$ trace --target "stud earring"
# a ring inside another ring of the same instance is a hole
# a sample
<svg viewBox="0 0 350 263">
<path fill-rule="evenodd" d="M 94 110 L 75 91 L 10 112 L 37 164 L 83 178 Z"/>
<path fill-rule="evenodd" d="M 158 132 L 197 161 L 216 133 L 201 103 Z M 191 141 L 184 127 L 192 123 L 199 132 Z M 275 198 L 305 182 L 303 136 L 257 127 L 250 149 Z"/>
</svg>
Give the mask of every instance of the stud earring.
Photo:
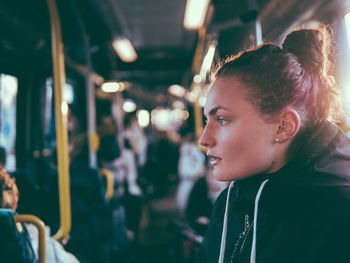
<svg viewBox="0 0 350 263">
<path fill-rule="evenodd" d="M 276 138 L 272 141 L 275 143 L 281 142 L 280 141 L 280 139 L 278 138 Z"/>
</svg>

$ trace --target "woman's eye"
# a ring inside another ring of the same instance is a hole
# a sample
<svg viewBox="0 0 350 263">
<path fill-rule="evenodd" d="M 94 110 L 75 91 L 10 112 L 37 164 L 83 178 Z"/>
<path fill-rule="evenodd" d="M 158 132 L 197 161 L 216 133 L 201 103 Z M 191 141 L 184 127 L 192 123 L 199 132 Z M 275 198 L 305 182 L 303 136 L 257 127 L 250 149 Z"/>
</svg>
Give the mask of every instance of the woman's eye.
<svg viewBox="0 0 350 263">
<path fill-rule="evenodd" d="M 227 122 L 227 120 L 220 117 L 218 117 L 217 120 L 221 126 L 226 124 Z"/>
</svg>

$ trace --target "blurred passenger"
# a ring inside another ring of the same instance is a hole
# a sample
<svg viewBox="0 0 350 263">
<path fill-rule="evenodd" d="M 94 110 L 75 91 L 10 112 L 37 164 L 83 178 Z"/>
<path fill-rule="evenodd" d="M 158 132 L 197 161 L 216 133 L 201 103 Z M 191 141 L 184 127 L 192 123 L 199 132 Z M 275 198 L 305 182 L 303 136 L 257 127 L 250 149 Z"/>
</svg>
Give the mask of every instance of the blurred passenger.
<svg viewBox="0 0 350 263">
<path fill-rule="evenodd" d="M 141 196 L 142 194 L 141 190 L 137 183 L 138 176 L 136 163 L 135 160 L 135 156 L 132 150 L 131 145 L 128 139 L 124 139 L 124 147 L 122 150 L 121 155 L 119 159 L 120 160 L 119 165 L 125 173 L 125 178 L 128 185 L 128 192 L 133 195 L 137 196 Z"/>
<path fill-rule="evenodd" d="M 99 119 L 99 124 L 97 130 L 98 133 L 100 138 L 102 139 L 106 137 L 113 136 L 117 136 L 117 127 L 111 115 L 101 115 Z"/>
<path fill-rule="evenodd" d="M 111 210 L 104 197 L 103 189 L 101 179 L 97 170 L 89 168 L 89 153 L 88 138 L 86 134 L 76 135 L 72 143 L 70 158 L 70 176 L 71 198 L 72 222 L 72 226 L 70 238 L 66 246 L 67 249 L 76 255 L 83 262 L 110 262 L 111 242 L 111 235 L 110 231 L 112 224 L 112 219 Z"/>
<path fill-rule="evenodd" d="M 6 164 L 6 151 L 4 147 L 0 146 L 0 169 L 5 168 Z"/>
<path fill-rule="evenodd" d="M 159 137 L 153 142 L 149 145 L 148 150 L 148 159 L 146 164 L 144 168 L 143 177 L 147 182 L 146 193 L 153 197 L 159 198 L 168 195 L 174 186 L 177 179 L 177 168 L 179 157 L 179 149 L 178 145 L 170 141 L 165 131 L 159 131 Z"/>
<path fill-rule="evenodd" d="M 141 218 L 142 204 L 142 192 L 137 182 L 138 174 L 137 166 L 135 161 L 135 157 L 128 139 L 124 139 L 124 147 L 122 150 L 120 158 L 118 158 L 118 168 L 120 172 L 124 174 L 124 181 L 126 185 L 126 189 L 123 200 L 124 205 L 126 210 L 127 222 L 127 227 L 131 234 L 130 239 L 136 241 L 138 240 L 139 227 Z"/>
<path fill-rule="evenodd" d="M 1 168 L 0 171 L 1 197 L 1 208 L 5 208 L 10 209 L 14 211 L 16 211 L 19 199 L 19 194 L 17 186 L 14 178 L 13 178 L 8 174 L 4 168 Z"/>
<path fill-rule="evenodd" d="M 177 207 L 180 213 L 180 215 L 184 216 L 186 207 L 191 190 L 195 182 L 204 171 L 205 167 L 205 156 L 203 152 L 199 148 L 196 144 L 194 134 L 191 133 L 186 135 L 183 142 L 180 147 L 180 155 L 178 165 L 178 173 L 180 181 L 177 189 L 176 200 Z"/>
<path fill-rule="evenodd" d="M 19 198 L 19 193 L 15 181 L 5 170 L 6 169 L 0 168 L 0 187 L 2 191 L 1 196 L 1 208 L 7 208 L 16 211 Z M 46 242 L 46 263 L 79 263 L 75 256 L 65 251 L 62 245 L 58 242 L 50 237 L 50 228 L 47 226 L 45 226 Z M 37 230 L 35 226 L 31 224 L 26 224 L 26 228 L 29 234 L 32 246 L 37 257 L 38 245 L 38 234 Z"/>
<path fill-rule="evenodd" d="M 5 210 L 1 210 L 0 239 L 0 248 L 1 262 L 8 263 L 16 262 L 21 263 L 37 263 L 37 256 L 33 248 L 32 242 L 30 239 L 27 228 L 23 223 L 19 224 L 15 224 L 14 220 L 12 220 L 7 216 L 12 216 L 16 212 L 18 201 L 18 190 L 15 182 L 5 170 L 4 168 L 0 168 L 0 208 Z M 10 212 L 6 210 L 13 210 Z M 18 230 L 21 229 L 21 232 Z"/>
<path fill-rule="evenodd" d="M 125 174 L 120 166 L 121 150 L 116 138 L 116 134 L 112 134 L 108 132 L 101 139 L 100 146 L 98 152 L 99 167 L 106 168 L 112 172 L 114 177 L 114 193 L 112 198 L 110 202 L 112 210 L 112 232 L 111 230 L 113 248 L 113 252 L 119 255 L 124 253 L 128 249 L 129 243 L 129 239 L 127 229 L 127 224 L 126 213 L 123 201 L 126 192 L 125 187 L 124 178 L 125 180 Z"/>
<path fill-rule="evenodd" d="M 128 240 L 131 241 L 137 240 L 138 236 L 140 219 L 141 219 L 142 201 L 142 192 L 137 182 L 138 172 L 135 160 L 135 156 L 132 150 L 128 139 L 124 139 L 124 147 L 121 151 L 120 154 L 112 155 L 114 149 L 118 147 L 119 151 L 119 146 L 115 145 L 116 141 L 111 139 L 108 144 L 102 143 L 100 149 L 101 166 L 110 170 L 113 172 L 115 180 L 115 193 L 113 199 L 116 220 L 122 220 L 121 213 L 125 215 L 125 226 L 128 231 Z M 117 232 L 121 235 L 119 230 Z"/>
<path fill-rule="evenodd" d="M 147 160 L 147 144 L 148 146 L 147 138 L 144 133 L 141 127 L 139 126 L 137 118 L 134 115 L 130 116 L 126 115 L 125 118 L 125 122 L 123 136 L 127 139 L 128 139 L 131 146 L 131 148 L 135 155 L 137 162 L 136 161 L 137 166 L 141 168 L 142 167 L 144 166 Z"/>
</svg>

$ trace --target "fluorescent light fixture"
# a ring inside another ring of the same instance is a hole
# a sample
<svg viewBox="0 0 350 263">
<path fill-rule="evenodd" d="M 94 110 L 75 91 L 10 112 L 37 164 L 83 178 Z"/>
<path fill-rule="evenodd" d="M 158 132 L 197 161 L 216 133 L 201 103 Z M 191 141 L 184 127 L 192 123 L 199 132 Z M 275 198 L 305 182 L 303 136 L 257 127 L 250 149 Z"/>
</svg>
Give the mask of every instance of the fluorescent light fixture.
<svg viewBox="0 0 350 263">
<path fill-rule="evenodd" d="M 133 62 L 137 59 L 137 55 L 135 50 L 133 46 L 129 40 L 125 38 L 121 38 L 114 40 L 112 43 L 112 45 L 114 49 L 122 61 L 127 62 Z"/>
<path fill-rule="evenodd" d="M 66 115 L 68 112 L 68 106 L 67 102 L 63 101 L 61 105 L 61 111 L 63 115 Z"/>
<path fill-rule="evenodd" d="M 113 82 L 109 81 L 111 82 L 106 82 L 102 84 L 101 89 L 104 92 L 108 93 L 112 93 L 120 91 L 123 91 L 125 88 L 125 84 L 121 82 Z"/>
<path fill-rule="evenodd" d="M 260 21 L 257 20 L 255 23 L 256 37 L 256 43 L 257 45 L 261 45 L 263 43 L 262 34 L 262 29 Z"/>
<path fill-rule="evenodd" d="M 193 82 L 197 83 L 195 84 L 200 84 L 202 80 L 201 76 L 198 74 L 196 74 L 193 78 Z"/>
<path fill-rule="evenodd" d="M 137 117 L 139 126 L 142 127 L 147 127 L 149 125 L 150 121 L 150 113 L 146 110 L 142 110 L 144 109 L 137 111 Z"/>
<path fill-rule="evenodd" d="M 172 107 L 175 109 L 181 109 L 181 110 L 185 109 L 185 106 L 183 102 L 178 100 L 176 102 L 175 100 L 172 104 Z"/>
<path fill-rule="evenodd" d="M 132 100 L 128 99 L 126 100 L 124 101 L 126 102 L 124 102 L 122 107 L 124 111 L 125 112 L 129 113 L 135 111 L 136 109 L 136 105 Z"/>
<path fill-rule="evenodd" d="M 181 122 L 183 119 L 183 111 L 179 109 L 175 109 L 171 111 L 170 114 L 172 122 Z"/>
<path fill-rule="evenodd" d="M 178 97 L 184 97 L 186 93 L 186 92 L 185 88 L 179 85 L 171 85 L 168 89 L 170 94 L 171 94 Z"/>
<path fill-rule="evenodd" d="M 167 109 L 161 108 L 157 108 L 151 111 L 151 121 L 155 126 L 158 130 L 164 130 L 162 131 L 168 130 L 171 126 L 171 111 Z"/>
<path fill-rule="evenodd" d="M 206 96 L 201 96 L 198 100 L 198 104 L 202 107 L 204 108 L 207 98 Z"/>
<path fill-rule="evenodd" d="M 67 83 L 65 83 L 63 87 L 62 100 L 66 102 L 68 104 L 69 104 L 73 103 L 74 97 L 74 95 L 73 86 Z"/>
<path fill-rule="evenodd" d="M 184 27 L 191 30 L 200 28 L 203 24 L 206 16 L 209 0 L 187 0 L 186 9 L 184 19 Z"/>
<path fill-rule="evenodd" d="M 348 74 L 345 74 L 342 80 L 343 89 L 344 95 L 344 107 L 346 112 L 348 113 L 350 109 L 349 103 L 350 101 L 350 78 Z M 348 46 L 350 49 L 350 12 L 345 15 L 345 23 L 347 36 L 348 42 Z M 347 124 L 348 126 L 348 121 Z"/>
<path fill-rule="evenodd" d="M 185 95 L 185 99 L 190 102 L 193 103 L 195 103 L 197 96 L 198 92 L 195 90 L 191 90 L 193 91 L 189 92 Z"/>
<path fill-rule="evenodd" d="M 216 42 L 213 42 L 209 47 L 207 52 L 203 60 L 203 62 L 200 71 L 200 76 L 203 78 L 205 78 L 206 75 L 211 69 L 212 64 L 215 53 L 216 47 Z"/>
<path fill-rule="evenodd" d="M 348 40 L 350 43 L 350 12 L 346 14 L 345 17 L 345 21 L 346 29 Z"/>
</svg>

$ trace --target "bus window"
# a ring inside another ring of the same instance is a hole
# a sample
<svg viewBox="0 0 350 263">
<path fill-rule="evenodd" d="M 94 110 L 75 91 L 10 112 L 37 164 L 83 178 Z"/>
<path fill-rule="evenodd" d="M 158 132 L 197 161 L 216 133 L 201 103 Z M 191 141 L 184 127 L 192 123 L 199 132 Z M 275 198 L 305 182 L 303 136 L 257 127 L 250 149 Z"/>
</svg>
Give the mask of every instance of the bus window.
<svg viewBox="0 0 350 263">
<path fill-rule="evenodd" d="M 54 108 L 53 107 L 53 86 L 52 82 L 53 82 L 52 78 L 48 78 L 46 81 L 45 102 L 45 122 L 44 120 L 45 126 L 45 131 L 46 147 L 50 148 L 51 150 L 52 146 L 52 142 L 54 135 L 55 137 L 54 127 L 55 127 L 52 122 L 53 121 L 52 117 Z"/>
<path fill-rule="evenodd" d="M 7 156 L 6 169 L 11 172 L 15 170 L 16 165 L 15 156 L 15 150 L 16 124 L 16 105 L 18 85 L 18 79 L 13 76 L 4 74 L 0 74 L 0 145 L 6 149 Z"/>
<path fill-rule="evenodd" d="M 53 80 L 51 77 L 46 79 L 45 105 L 45 129 L 46 147 L 50 149 L 51 149 L 56 146 L 54 145 L 56 144 L 55 139 L 55 127 L 54 118 L 53 85 Z M 65 83 L 64 87 L 63 88 L 63 100 L 67 108 L 69 104 L 73 103 L 74 99 L 74 90 L 73 86 L 69 83 Z"/>
</svg>

